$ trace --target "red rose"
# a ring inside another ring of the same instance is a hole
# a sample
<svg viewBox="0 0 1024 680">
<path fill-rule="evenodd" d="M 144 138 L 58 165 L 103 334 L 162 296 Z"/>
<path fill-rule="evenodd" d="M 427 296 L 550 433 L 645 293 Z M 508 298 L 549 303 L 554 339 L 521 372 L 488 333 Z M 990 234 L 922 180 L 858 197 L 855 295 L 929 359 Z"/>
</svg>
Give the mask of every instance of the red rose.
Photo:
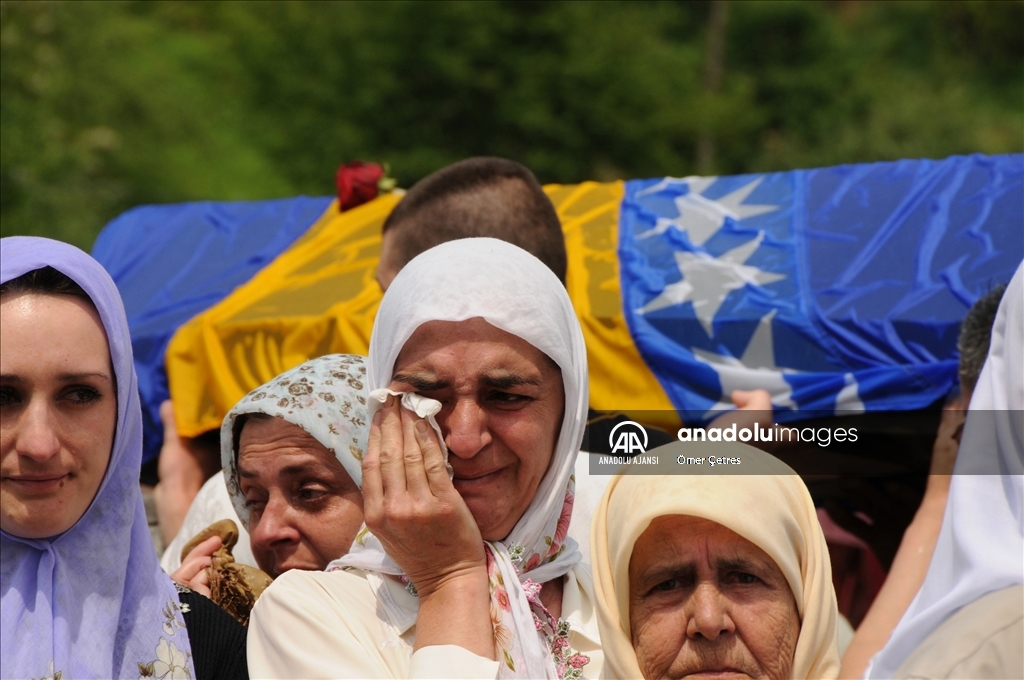
<svg viewBox="0 0 1024 680">
<path fill-rule="evenodd" d="M 361 161 L 354 161 L 340 166 L 336 174 L 336 181 L 338 193 L 340 211 L 346 211 L 369 201 L 377 197 L 379 192 L 382 179 L 386 179 L 385 170 L 381 165 L 374 163 L 365 163 Z"/>
</svg>

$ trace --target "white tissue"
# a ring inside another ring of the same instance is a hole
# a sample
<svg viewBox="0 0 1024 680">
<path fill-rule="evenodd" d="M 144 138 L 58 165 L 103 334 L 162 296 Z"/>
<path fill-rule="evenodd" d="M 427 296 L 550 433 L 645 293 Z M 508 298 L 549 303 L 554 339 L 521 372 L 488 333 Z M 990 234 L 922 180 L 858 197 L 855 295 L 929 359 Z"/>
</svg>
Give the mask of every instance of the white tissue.
<svg viewBox="0 0 1024 680">
<path fill-rule="evenodd" d="M 369 419 L 372 420 L 377 411 L 381 409 L 389 396 L 401 397 L 401 406 L 414 413 L 420 418 L 425 419 L 435 432 L 440 446 L 450 480 L 453 476 L 453 470 L 448 461 L 448 452 L 443 435 L 435 417 L 441 409 L 441 402 L 410 392 L 397 392 L 383 387 L 369 392 L 368 409 Z"/>
</svg>

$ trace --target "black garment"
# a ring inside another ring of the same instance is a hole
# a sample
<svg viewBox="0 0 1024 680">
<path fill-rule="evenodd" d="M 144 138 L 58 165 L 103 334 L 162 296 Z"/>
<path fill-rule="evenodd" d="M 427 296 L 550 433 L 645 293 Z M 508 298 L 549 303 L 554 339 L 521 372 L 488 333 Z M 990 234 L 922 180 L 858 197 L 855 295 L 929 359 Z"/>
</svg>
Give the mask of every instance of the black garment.
<svg viewBox="0 0 1024 680">
<path fill-rule="evenodd" d="M 247 629 L 207 597 L 178 585 L 179 597 L 192 651 L 192 658 L 197 680 L 248 680 L 247 653 L 246 647 Z"/>
</svg>

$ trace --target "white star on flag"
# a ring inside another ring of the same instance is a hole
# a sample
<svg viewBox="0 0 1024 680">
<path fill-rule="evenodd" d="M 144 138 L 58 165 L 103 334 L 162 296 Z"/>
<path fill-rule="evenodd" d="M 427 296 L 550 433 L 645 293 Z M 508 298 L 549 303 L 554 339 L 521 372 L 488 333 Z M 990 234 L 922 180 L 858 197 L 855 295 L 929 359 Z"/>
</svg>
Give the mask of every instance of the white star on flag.
<svg viewBox="0 0 1024 680">
<path fill-rule="evenodd" d="M 836 396 L 835 405 L 835 411 L 837 415 L 848 414 L 864 413 L 865 409 L 864 405 L 859 395 L 859 386 L 853 374 L 847 372 L 844 376 L 844 386 Z"/>
<path fill-rule="evenodd" d="M 744 263 L 756 251 L 764 237 L 764 233 L 760 231 L 756 238 L 733 249 L 716 258 L 701 252 L 676 251 L 674 255 L 682 280 L 665 286 L 661 293 L 639 309 L 639 313 L 644 314 L 687 302 L 692 302 L 696 316 L 708 334 L 712 336 L 712 322 L 728 294 L 748 284 L 760 286 L 783 279 L 784 275 L 766 271 Z"/>
<path fill-rule="evenodd" d="M 737 221 L 777 210 L 779 205 L 744 205 L 743 201 L 763 182 L 762 176 L 718 199 L 709 199 L 701 194 L 715 182 L 716 177 L 689 177 L 681 180 L 669 178 L 637 194 L 638 197 L 663 190 L 671 183 L 686 183 L 689 189 L 688 193 L 673 199 L 679 215 L 674 218 L 658 217 L 654 227 L 637 235 L 638 240 L 664 233 L 671 228 L 687 232 L 691 244 L 701 246 L 723 227 L 728 217 Z"/>
<path fill-rule="evenodd" d="M 777 310 L 772 310 L 761 319 L 741 358 L 717 354 L 696 348 L 691 349 L 697 359 L 711 367 L 717 373 L 721 383 L 722 393 L 718 402 L 705 414 L 705 418 L 710 418 L 717 412 L 734 409 L 730 396 L 733 390 L 765 389 L 771 396 L 772 405 L 796 409 L 797 405 L 792 399 L 792 388 L 783 377 L 783 373 L 799 373 L 791 369 L 780 369 L 775 362 L 771 324 Z"/>
</svg>

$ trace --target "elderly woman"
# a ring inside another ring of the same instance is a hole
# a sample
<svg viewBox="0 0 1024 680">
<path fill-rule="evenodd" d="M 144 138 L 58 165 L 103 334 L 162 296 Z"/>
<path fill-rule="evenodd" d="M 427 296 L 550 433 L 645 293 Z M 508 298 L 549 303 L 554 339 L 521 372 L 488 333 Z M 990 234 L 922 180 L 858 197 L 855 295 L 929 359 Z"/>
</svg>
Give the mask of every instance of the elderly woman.
<svg viewBox="0 0 1024 680">
<path fill-rule="evenodd" d="M 373 418 L 363 470 L 364 508 L 368 532 L 358 535 L 353 551 L 323 574 L 291 571 L 278 579 L 255 605 L 250 630 L 250 664 L 260 677 L 487 677 L 570 678 L 599 673 L 601 657 L 592 614 L 589 576 L 580 566 L 575 542 L 566 537 L 573 499 L 572 469 L 582 436 L 587 405 L 586 358 L 582 334 L 563 285 L 541 262 L 517 247 L 491 239 L 467 239 L 445 243 L 418 256 L 398 274 L 381 303 L 370 344 L 369 387 L 423 395 L 440 403 L 436 419 L 442 438 L 436 438 L 430 417 L 414 415 L 391 396 Z"/>
<path fill-rule="evenodd" d="M 232 551 L 236 556 L 252 554 L 251 562 L 273 578 L 291 569 L 322 570 L 333 560 L 346 554 L 362 524 L 361 466 L 369 428 L 365 383 L 366 371 L 363 356 L 335 354 L 313 359 L 278 376 L 246 395 L 226 416 L 221 427 L 222 473 L 218 475 L 220 488 L 197 497 L 184 528 L 194 527 L 187 539 L 219 519 L 241 520 L 239 544 Z M 208 569 L 222 543 L 216 536 L 198 544 L 174 571 L 172 578 L 210 596 Z M 179 554 L 186 542 L 176 539 Z M 243 606 L 239 616 L 247 616 L 249 606 Z"/>
<path fill-rule="evenodd" d="M 725 456 L 742 458 L 743 474 L 721 475 L 716 468 L 689 466 L 685 474 L 656 476 L 628 474 L 614 478 L 594 515 L 591 541 L 599 625 L 605 653 L 604 678 L 718 677 L 728 678 L 834 678 L 838 674 L 837 607 L 825 541 L 808 491 L 798 475 L 772 456 L 746 445 L 709 443 L 661 447 L 658 452 L 698 457 Z"/>
<path fill-rule="evenodd" d="M 97 262 L 73 246 L 41 238 L 13 237 L 0 240 L 0 511 L 0 673 L 6 678 L 245 677 L 245 629 L 201 595 L 179 591 L 157 565 L 138 481 L 142 450 L 142 418 L 126 317 L 115 284 Z"/>
</svg>

